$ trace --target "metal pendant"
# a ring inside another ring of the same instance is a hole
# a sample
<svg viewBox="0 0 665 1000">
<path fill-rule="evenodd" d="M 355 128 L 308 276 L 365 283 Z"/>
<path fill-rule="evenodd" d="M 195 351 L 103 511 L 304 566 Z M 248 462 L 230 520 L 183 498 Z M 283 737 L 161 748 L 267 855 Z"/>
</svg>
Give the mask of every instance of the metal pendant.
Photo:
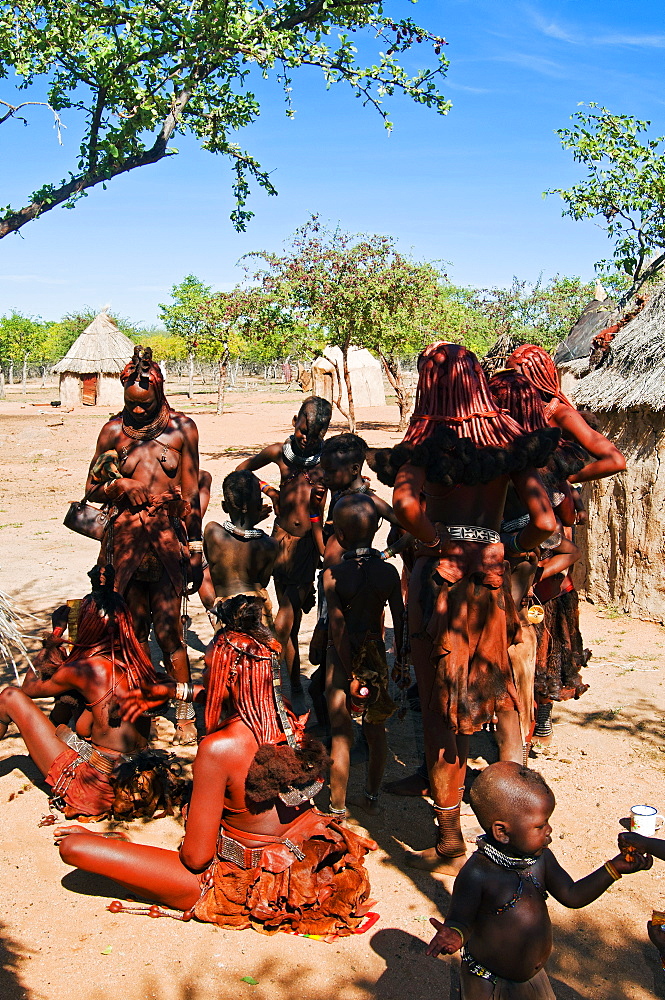
<svg viewBox="0 0 665 1000">
<path fill-rule="evenodd" d="M 527 615 L 528 621 L 532 624 L 540 624 L 544 618 L 544 609 L 540 604 L 534 603 L 527 610 Z"/>
</svg>

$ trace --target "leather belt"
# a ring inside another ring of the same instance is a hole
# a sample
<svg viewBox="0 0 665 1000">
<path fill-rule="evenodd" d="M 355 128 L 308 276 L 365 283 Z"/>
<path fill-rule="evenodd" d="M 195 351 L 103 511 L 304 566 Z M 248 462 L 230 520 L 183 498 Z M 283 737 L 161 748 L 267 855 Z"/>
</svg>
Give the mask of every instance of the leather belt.
<svg viewBox="0 0 665 1000">
<path fill-rule="evenodd" d="M 264 847 L 246 847 L 233 838 L 229 837 L 222 831 L 219 838 L 217 848 L 217 856 L 220 860 L 229 861 L 246 870 L 257 867 L 261 862 Z M 282 844 L 288 848 L 298 861 L 305 860 L 305 855 L 299 847 L 288 838 L 264 846 L 274 846 Z"/>
<path fill-rule="evenodd" d="M 446 526 L 450 539 L 454 540 L 475 542 L 483 544 L 495 544 L 500 542 L 500 534 L 493 530 L 481 526 L 461 525 Z"/>
<path fill-rule="evenodd" d="M 120 754 L 116 756 L 106 755 L 86 740 L 81 738 L 67 726 L 63 725 L 57 727 L 56 734 L 60 740 L 77 753 L 79 757 L 99 772 L 105 775 L 111 775 L 121 761 L 129 761 L 138 754 Z"/>
</svg>

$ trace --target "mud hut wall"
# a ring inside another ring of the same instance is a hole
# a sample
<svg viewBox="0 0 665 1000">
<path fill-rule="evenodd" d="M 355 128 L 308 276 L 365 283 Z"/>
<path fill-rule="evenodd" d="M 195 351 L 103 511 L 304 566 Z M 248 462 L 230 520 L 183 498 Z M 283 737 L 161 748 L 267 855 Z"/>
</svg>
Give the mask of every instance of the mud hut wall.
<svg viewBox="0 0 665 1000">
<path fill-rule="evenodd" d="M 575 541 L 582 552 L 574 571 L 575 582 L 581 595 L 594 603 L 609 605 L 640 618 L 665 623 L 665 413 L 640 408 L 597 414 L 600 431 L 616 444 L 626 457 L 626 470 L 620 475 L 584 484 L 583 495 L 589 514 L 588 528 L 576 529 Z"/>
<path fill-rule="evenodd" d="M 97 389 L 97 396 L 96 405 L 112 408 L 119 411 L 123 407 L 124 401 L 123 389 L 118 375 L 106 374 L 102 373 L 99 377 Z"/>
<path fill-rule="evenodd" d="M 62 406 L 67 408 L 81 405 L 82 399 L 82 382 L 80 376 L 73 373 L 64 373 L 60 375 L 59 384 L 59 396 Z"/>
</svg>

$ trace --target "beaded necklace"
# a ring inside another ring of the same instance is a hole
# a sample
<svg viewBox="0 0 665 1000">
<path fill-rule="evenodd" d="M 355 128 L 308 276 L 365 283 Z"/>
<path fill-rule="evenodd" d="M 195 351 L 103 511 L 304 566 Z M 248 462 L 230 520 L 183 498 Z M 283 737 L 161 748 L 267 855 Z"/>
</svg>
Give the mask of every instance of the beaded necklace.
<svg viewBox="0 0 665 1000">
<path fill-rule="evenodd" d="M 489 843 L 485 837 L 479 837 L 476 842 L 478 851 L 486 856 L 490 861 L 498 866 L 515 871 L 518 878 L 518 885 L 512 897 L 503 905 L 493 910 L 493 913 L 498 915 L 515 906 L 522 896 L 525 880 L 530 881 L 545 900 L 549 897 L 545 888 L 533 874 L 525 869 L 531 868 L 538 861 L 538 857 L 526 856 L 519 858 L 509 855 L 502 850 Z"/>
<path fill-rule="evenodd" d="M 310 468 L 318 463 L 320 458 L 320 450 L 315 454 L 308 456 L 296 453 L 293 447 L 293 436 L 291 436 L 283 443 L 282 450 L 283 458 L 288 465 L 306 469 Z"/>
<path fill-rule="evenodd" d="M 122 431 L 128 437 L 134 440 L 150 440 L 155 438 L 165 430 L 171 418 L 171 411 L 168 403 L 164 400 L 157 416 L 149 423 L 136 428 L 125 423 L 125 412 L 123 409 L 122 426 Z"/>
<path fill-rule="evenodd" d="M 256 539 L 262 537 L 265 533 L 260 529 L 254 528 L 244 529 L 234 525 L 231 521 L 227 520 L 222 523 L 222 527 L 230 534 L 239 539 L 244 540 Z"/>
<path fill-rule="evenodd" d="M 374 557 L 381 558 L 381 553 L 379 550 L 369 547 L 356 547 L 358 548 L 344 552 L 342 556 L 342 560 L 358 560 L 356 561 L 366 560 Z"/>
</svg>

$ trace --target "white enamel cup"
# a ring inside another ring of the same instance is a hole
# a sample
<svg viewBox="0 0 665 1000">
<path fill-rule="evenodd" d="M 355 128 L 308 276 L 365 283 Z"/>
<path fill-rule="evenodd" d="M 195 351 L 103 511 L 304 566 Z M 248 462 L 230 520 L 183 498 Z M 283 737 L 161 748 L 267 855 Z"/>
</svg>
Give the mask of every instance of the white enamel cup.
<svg viewBox="0 0 665 1000">
<path fill-rule="evenodd" d="M 635 832 L 647 837 L 653 837 L 658 829 L 662 827 L 665 822 L 665 817 L 658 813 L 656 808 L 649 805 L 642 804 L 633 806 L 630 811 L 630 826 L 631 832 Z"/>
</svg>

